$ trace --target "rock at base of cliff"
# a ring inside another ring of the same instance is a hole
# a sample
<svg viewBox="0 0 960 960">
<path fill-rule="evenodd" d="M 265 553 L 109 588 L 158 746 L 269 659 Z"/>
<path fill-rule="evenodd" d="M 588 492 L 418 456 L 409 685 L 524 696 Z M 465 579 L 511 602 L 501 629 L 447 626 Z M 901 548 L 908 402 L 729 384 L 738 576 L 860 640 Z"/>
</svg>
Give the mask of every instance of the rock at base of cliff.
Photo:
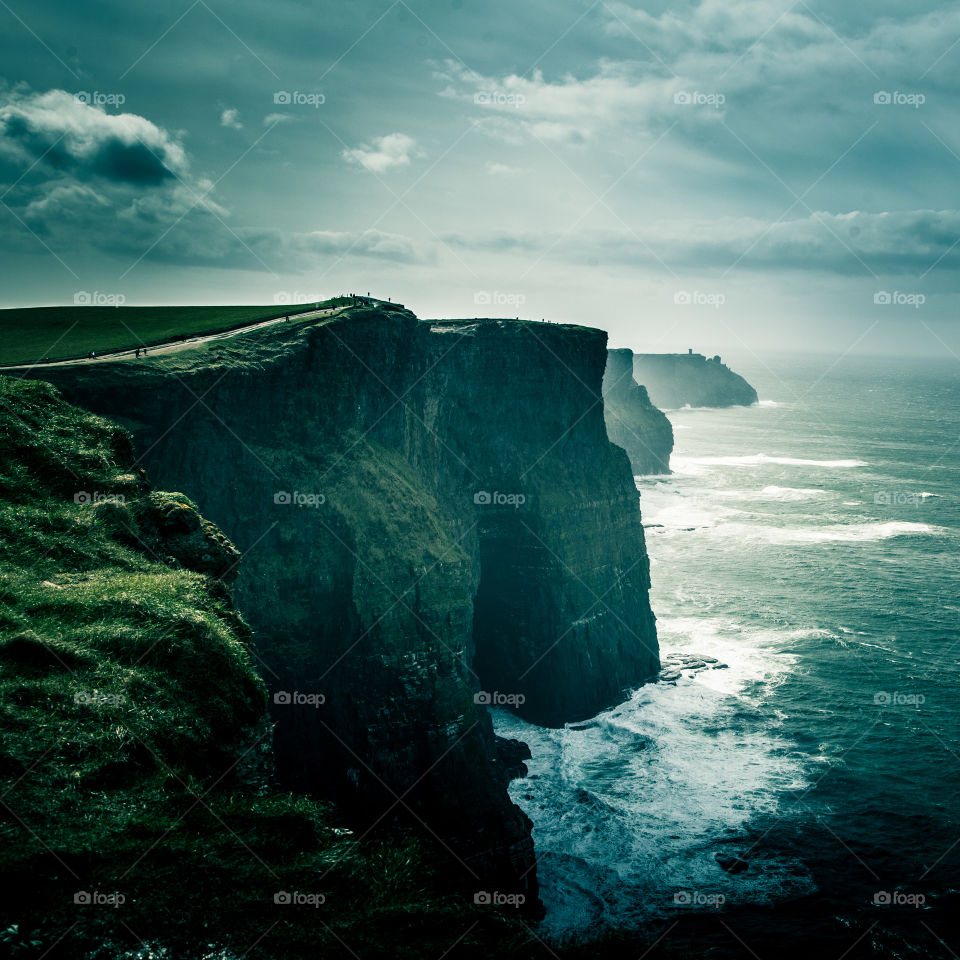
<svg viewBox="0 0 960 960">
<path fill-rule="evenodd" d="M 509 781 L 525 777 L 528 773 L 528 769 L 524 761 L 532 758 L 530 748 L 525 742 L 515 739 L 504 738 L 497 736 L 496 741 L 497 753 L 502 763 Z"/>
</svg>

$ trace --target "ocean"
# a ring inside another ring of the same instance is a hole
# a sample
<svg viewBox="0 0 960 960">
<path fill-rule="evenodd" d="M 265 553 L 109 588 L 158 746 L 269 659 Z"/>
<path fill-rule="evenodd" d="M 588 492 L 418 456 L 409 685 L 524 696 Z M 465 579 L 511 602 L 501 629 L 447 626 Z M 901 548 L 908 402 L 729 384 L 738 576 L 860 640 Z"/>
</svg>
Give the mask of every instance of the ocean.
<svg viewBox="0 0 960 960">
<path fill-rule="evenodd" d="M 528 776 L 511 783 L 511 796 L 532 817 L 546 917 L 542 934 L 556 941 L 618 928 L 719 957 L 781 957 L 816 944 L 837 957 L 948 957 L 960 954 L 960 490 L 960 361 L 766 356 L 732 365 L 757 387 L 762 402 L 750 408 L 668 410 L 676 434 L 671 476 L 638 478 L 663 665 L 680 673 L 675 681 L 647 684 L 594 720 L 557 730 L 539 729 L 501 711 L 495 721 L 498 733 L 528 741 L 533 753 Z M 739 873 L 721 868 L 717 856 L 746 862 Z"/>
</svg>

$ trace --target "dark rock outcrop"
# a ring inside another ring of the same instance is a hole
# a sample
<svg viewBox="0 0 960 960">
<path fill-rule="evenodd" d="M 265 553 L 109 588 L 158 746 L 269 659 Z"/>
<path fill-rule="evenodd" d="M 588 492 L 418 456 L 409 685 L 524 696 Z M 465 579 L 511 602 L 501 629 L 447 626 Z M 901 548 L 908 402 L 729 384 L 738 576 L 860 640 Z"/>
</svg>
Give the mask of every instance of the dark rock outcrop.
<svg viewBox="0 0 960 960">
<path fill-rule="evenodd" d="M 508 780 L 518 779 L 527 776 L 528 769 L 524 761 L 533 758 L 528 744 L 520 740 L 503 738 L 498 736 L 496 742 L 498 755 L 504 767 Z"/>
<path fill-rule="evenodd" d="M 720 868 L 729 873 L 736 875 L 744 872 L 749 869 L 749 862 L 741 858 L 717 853 L 714 858 Z"/>
<path fill-rule="evenodd" d="M 121 538 L 132 545 L 138 545 L 153 556 L 208 575 L 229 584 L 236 578 L 241 558 L 240 551 L 212 524 L 200 515 L 194 503 L 183 494 L 157 491 L 152 491 L 131 503 L 108 500 L 94 506 L 100 520 L 113 526 Z"/>
<path fill-rule="evenodd" d="M 626 450 L 635 475 L 666 474 L 670 472 L 669 461 L 674 442 L 673 428 L 667 416 L 650 402 L 647 389 L 635 382 L 633 370 L 633 353 L 628 349 L 614 349 L 607 352 L 607 364 L 603 380 L 603 390 L 606 428 L 609 439 Z"/>
<path fill-rule="evenodd" d="M 756 391 L 746 380 L 722 363 L 719 355 L 711 358 L 691 352 L 687 354 L 635 354 L 634 359 L 634 378 L 646 387 L 651 401 L 660 408 L 677 409 L 684 406 L 705 407 L 747 406 L 757 402 L 758 398 Z"/>
<path fill-rule="evenodd" d="M 606 439 L 601 395 L 606 335 L 600 330 L 495 320 L 422 322 L 408 311 L 381 307 L 353 309 L 335 319 L 285 325 L 164 357 L 44 371 L 72 400 L 122 421 L 133 433 L 140 461 L 160 485 L 186 491 L 244 552 L 235 589 L 238 605 L 255 631 L 261 664 L 273 698 L 278 763 L 291 785 L 336 799 L 364 822 L 401 817 L 419 823 L 444 843 L 468 887 L 536 892 L 530 821 L 507 797 L 507 777 L 484 704 L 509 706 L 536 723 L 557 724 L 590 716 L 659 670 L 654 619 L 648 603 L 649 574 L 638 500 L 626 454 Z"/>
</svg>

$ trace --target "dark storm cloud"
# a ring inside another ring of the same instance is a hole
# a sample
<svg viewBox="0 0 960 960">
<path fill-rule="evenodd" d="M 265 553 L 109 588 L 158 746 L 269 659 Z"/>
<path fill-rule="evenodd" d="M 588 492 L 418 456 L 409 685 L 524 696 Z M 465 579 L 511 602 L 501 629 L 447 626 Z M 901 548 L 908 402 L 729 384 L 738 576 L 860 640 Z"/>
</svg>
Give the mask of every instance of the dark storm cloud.
<svg viewBox="0 0 960 960">
<path fill-rule="evenodd" d="M 131 113 L 109 114 L 100 107 L 88 105 L 80 96 L 61 90 L 51 90 L 43 93 L 11 92 L 7 103 L 0 108 L 0 148 L 10 157 L 71 175 L 81 180 L 97 177 L 140 186 L 150 186 L 160 184 L 186 172 L 186 156 L 182 147 L 171 135 L 143 117 Z"/>
</svg>

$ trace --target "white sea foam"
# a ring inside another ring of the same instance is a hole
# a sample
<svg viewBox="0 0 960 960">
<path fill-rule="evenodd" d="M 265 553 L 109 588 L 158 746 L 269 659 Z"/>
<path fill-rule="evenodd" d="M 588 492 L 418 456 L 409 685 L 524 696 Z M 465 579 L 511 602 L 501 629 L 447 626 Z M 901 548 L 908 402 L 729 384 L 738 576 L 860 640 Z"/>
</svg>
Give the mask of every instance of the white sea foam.
<svg viewBox="0 0 960 960">
<path fill-rule="evenodd" d="M 799 863 L 782 863 L 752 847 L 742 828 L 756 814 L 776 814 L 782 792 L 805 786 L 807 760 L 778 735 L 776 717 L 761 726 L 745 718 L 790 671 L 795 658 L 782 652 L 787 635 L 747 634 L 735 623 L 692 617 L 665 617 L 658 622 L 662 655 L 693 652 L 716 658 L 727 667 L 683 672 L 679 682 L 648 684 L 636 691 L 629 701 L 599 715 L 593 722 L 551 731 L 534 727 L 505 714 L 494 715 L 499 734 L 522 739 L 531 745 L 530 777 L 512 783 L 512 796 L 535 820 L 534 836 L 541 862 L 540 878 L 548 908 L 547 932 L 562 936 L 609 916 L 615 923 L 674 913 L 673 893 L 688 889 L 722 894 L 730 901 L 764 902 L 808 891 L 812 884 Z M 713 857 L 718 852 L 748 854 L 756 869 L 736 877 L 723 873 Z"/>
<path fill-rule="evenodd" d="M 773 544 L 791 544 L 841 542 L 872 542 L 907 536 L 938 535 L 945 533 L 942 529 L 924 523 L 900 521 L 798 527 L 779 527 L 737 523 L 715 524 L 713 534 L 747 541 L 760 539 Z"/>
<path fill-rule="evenodd" d="M 752 503 L 784 503 L 822 500 L 830 495 L 830 491 L 814 488 L 795 488 L 770 485 L 759 489 L 743 490 L 703 489 L 689 495 L 675 488 L 659 484 L 655 487 L 643 487 L 642 504 L 644 523 L 659 535 L 669 535 L 706 528 L 727 527 L 732 531 L 743 530 L 747 536 L 757 528 L 746 524 L 730 526 L 747 514 L 740 506 Z"/>
<path fill-rule="evenodd" d="M 780 406 L 778 402 L 771 400 L 758 400 L 757 406 L 761 407 L 770 408 L 774 408 Z"/>
<path fill-rule="evenodd" d="M 795 502 L 821 498 L 828 495 L 828 491 L 817 488 L 795 488 L 769 485 L 757 490 L 721 490 L 709 491 L 709 493 L 721 499 L 751 501 Z"/>
<path fill-rule="evenodd" d="M 676 502 L 671 500 L 669 505 L 658 507 L 654 505 L 644 511 L 644 520 L 648 525 L 661 528 L 668 532 L 685 531 L 715 526 L 725 518 L 735 516 L 743 512 L 735 508 L 692 499 Z"/>
<path fill-rule="evenodd" d="M 739 456 L 691 457 L 673 456 L 671 463 L 675 472 L 696 474 L 702 472 L 694 468 L 703 467 L 740 466 L 744 467 L 768 464 L 790 466 L 810 466 L 831 469 L 846 469 L 867 466 L 865 461 L 850 459 L 820 460 L 767 455 L 762 453 L 753 455 Z"/>
</svg>

